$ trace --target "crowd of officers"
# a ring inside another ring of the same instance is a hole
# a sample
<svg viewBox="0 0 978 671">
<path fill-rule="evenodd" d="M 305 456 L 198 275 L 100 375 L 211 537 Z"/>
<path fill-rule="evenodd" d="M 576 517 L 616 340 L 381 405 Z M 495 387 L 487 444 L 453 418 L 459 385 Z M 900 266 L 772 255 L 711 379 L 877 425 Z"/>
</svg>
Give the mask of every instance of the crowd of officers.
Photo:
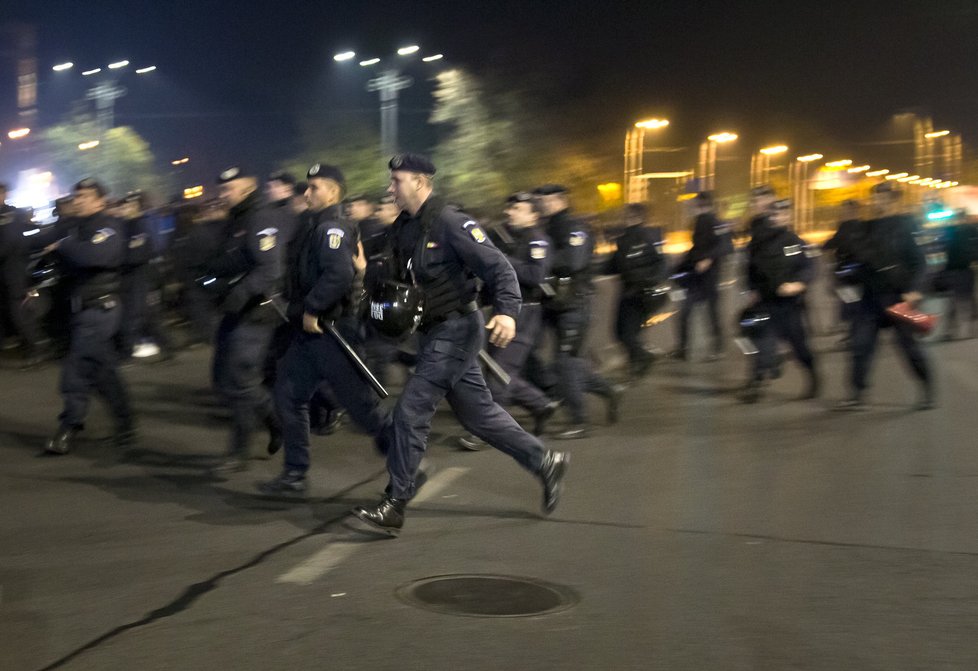
<svg viewBox="0 0 978 671">
<path fill-rule="evenodd" d="M 379 504 L 353 510 L 366 525 L 394 535 L 402 526 L 406 504 L 426 479 L 422 461 L 435 408 L 445 398 L 466 432 L 461 445 L 473 450 L 487 444 L 507 454 L 542 482 L 544 511 L 556 507 L 570 455 L 546 448 L 539 438 L 561 408 L 569 420 L 553 438 L 582 438 L 592 430 L 587 394 L 605 399 L 608 423 L 617 421 L 622 389 L 593 371 L 583 350 L 591 319 L 592 278 L 595 273 L 620 275 L 621 289 L 614 332 L 626 352 L 629 375 L 645 376 L 656 357 L 643 343 L 642 328 L 668 301 L 682 298 L 672 359 L 689 359 L 691 314 L 702 306 L 710 319 L 710 361 L 723 354 L 724 335 L 720 317 L 720 269 L 732 248 L 708 192 L 692 200 L 692 247 L 675 266 L 666 260 L 663 235 L 644 204 L 628 204 L 614 253 L 596 260 L 594 234 L 587 222 L 571 214 L 567 189 L 553 183 L 508 197 L 505 222 L 482 224 L 434 191 L 435 166 L 424 156 L 406 153 L 390 159 L 390 187 L 377 204 L 362 195 L 349 195 L 341 168 L 324 163 L 312 166 L 301 184 L 288 173 L 275 173 L 262 185 L 256 175 L 236 166 L 219 175 L 220 201 L 180 211 L 170 255 L 192 344 L 213 344 L 211 382 L 232 416 L 226 456 L 212 471 L 218 478 L 246 468 L 256 432 L 267 436 L 267 453 L 285 452 L 282 474 L 258 487 L 265 495 L 300 497 L 306 494 L 310 430 L 328 431 L 343 412 L 369 437 L 388 464 L 389 483 Z M 146 338 L 155 342 L 163 359 L 173 355 L 164 325 L 157 258 L 140 193 L 112 202 L 98 180 L 84 179 L 58 205 L 58 222 L 45 230 L 35 229 L 22 212 L 5 205 L 0 212 L 2 283 L 8 321 L 22 338 L 28 367 L 51 356 L 51 348 L 31 308 L 28 261 L 53 262 L 61 278 L 52 296 L 53 331 L 65 330 L 59 423 L 44 449 L 58 455 L 71 451 L 84 424 L 92 391 L 105 398 L 115 421 L 114 443 L 125 448 L 137 440 L 134 414 L 119 367 Z M 885 181 L 872 190 L 872 217 L 860 218 L 854 206 L 826 248 L 834 254 L 837 288 L 851 356 L 850 396 L 838 405 L 843 409 L 862 408 L 880 328 L 891 327 L 919 385 L 921 410 L 934 406 L 933 374 L 911 327 L 887 312 L 896 302 L 913 306 L 921 301 L 926 265 L 898 190 Z M 742 400 L 757 403 L 769 381 L 781 377 L 783 340 L 808 376 L 802 398 L 817 398 L 822 384 L 808 335 L 807 295 L 815 275 L 812 249 L 791 230 L 791 202 L 779 199 L 768 186 L 751 191 L 745 278 L 748 295 L 740 323 L 753 348 Z M 955 266 L 949 261 L 949 281 L 975 320 L 971 257 Z M 392 364 L 407 364 L 406 382 L 392 410 L 380 402 Z M 531 419 L 527 431 L 505 408 L 519 405 Z"/>
</svg>

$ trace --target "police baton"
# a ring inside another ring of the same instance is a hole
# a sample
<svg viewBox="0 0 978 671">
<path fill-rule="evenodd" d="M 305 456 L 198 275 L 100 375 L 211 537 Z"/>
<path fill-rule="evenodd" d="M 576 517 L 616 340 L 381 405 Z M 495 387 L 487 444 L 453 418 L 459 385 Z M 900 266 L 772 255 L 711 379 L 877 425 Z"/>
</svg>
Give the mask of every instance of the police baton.
<svg viewBox="0 0 978 671">
<path fill-rule="evenodd" d="M 487 353 L 485 349 L 481 349 L 478 353 L 478 357 L 480 361 L 496 379 L 504 385 L 509 385 L 511 381 L 511 376 Z"/>
<path fill-rule="evenodd" d="M 332 323 L 319 320 L 320 326 L 333 337 L 357 369 L 370 385 L 380 398 L 385 399 L 389 397 L 389 393 L 367 366 L 349 343 Z M 289 322 L 286 312 L 279 302 L 277 296 L 272 296 L 264 302 L 270 304 L 285 322 Z"/>
</svg>

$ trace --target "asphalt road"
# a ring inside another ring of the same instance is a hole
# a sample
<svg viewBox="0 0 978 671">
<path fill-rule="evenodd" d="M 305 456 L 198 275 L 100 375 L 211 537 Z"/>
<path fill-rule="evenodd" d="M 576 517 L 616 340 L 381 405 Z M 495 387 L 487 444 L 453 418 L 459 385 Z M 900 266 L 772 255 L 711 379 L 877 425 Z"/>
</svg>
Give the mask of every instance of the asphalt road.
<svg viewBox="0 0 978 671">
<path fill-rule="evenodd" d="M 871 410 L 846 415 L 830 411 L 830 402 L 844 394 L 845 354 L 831 351 L 836 335 L 816 338 L 827 385 L 820 402 L 794 402 L 804 380 L 792 365 L 756 407 L 737 403 L 745 362 L 733 348 L 721 362 L 660 363 L 627 393 L 621 423 L 606 427 L 601 399 L 592 399 L 596 429 L 588 440 L 547 443 L 573 453 L 564 499 L 553 516 L 541 516 L 539 483 L 498 451 L 459 452 L 452 441 L 460 431 L 447 410 L 436 417 L 430 449 L 435 475 L 410 507 L 404 532 L 396 541 L 366 536 L 349 525 L 348 509 L 377 498 L 386 482 L 382 463 L 364 437 L 348 429 L 314 440 L 311 497 L 305 504 L 268 500 L 255 494 L 254 482 L 276 475 L 279 461 L 254 461 L 251 470 L 219 483 L 205 475 L 226 444 L 226 424 L 204 392 L 209 351 L 184 352 L 171 364 L 139 366 L 125 371 L 140 417 L 140 445 L 124 455 L 102 442 L 111 430 L 104 408 L 95 403 L 83 445 L 68 457 L 38 456 L 59 410 L 56 366 L 28 373 L 0 372 L 0 670 L 45 669 L 692 669 L 978 669 L 978 430 L 976 339 L 929 346 L 938 371 L 939 408 L 912 413 L 913 389 L 893 347 L 885 346 L 875 370 Z M 465 617 L 416 608 L 395 593 L 415 580 L 452 574 L 498 574 L 545 581 L 564 587 L 571 602 L 558 612 L 528 617 Z M 665 349 L 671 341 L 671 324 L 651 328 L 650 338 Z M 616 353 L 606 348 L 596 353 L 603 364 L 613 367 Z"/>
</svg>

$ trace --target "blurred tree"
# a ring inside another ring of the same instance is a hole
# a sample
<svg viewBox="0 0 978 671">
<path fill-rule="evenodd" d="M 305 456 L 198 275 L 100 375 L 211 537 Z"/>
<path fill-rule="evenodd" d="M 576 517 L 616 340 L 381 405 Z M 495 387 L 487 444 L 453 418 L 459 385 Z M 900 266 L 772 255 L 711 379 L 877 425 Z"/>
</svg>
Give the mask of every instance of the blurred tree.
<svg viewBox="0 0 978 671">
<path fill-rule="evenodd" d="M 371 197 L 377 197 L 385 190 L 388 182 L 386 160 L 378 156 L 379 132 L 368 123 L 360 120 L 331 121 L 324 123 L 321 118 L 300 119 L 300 145 L 305 148 L 299 155 L 283 163 L 280 167 L 292 173 L 298 180 L 303 180 L 309 168 L 318 161 L 336 165 L 345 174 L 348 193 L 365 193 Z"/>
<path fill-rule="evenodd" d="M 41 135 L 41 146 L 50 163 L 62 189 L 87 176 L 93 176 L 105 185 L 113 195 L 121 195 L 136 189 L 161 197 L 170 192 L 168 178 L 156 169 L 155 159 L 147 142 L 131 127 L 121 126 L 110 129 L 102 135 L 97 146 L 82 150 L 78 146 L 99 139 L 97 127 L 91 118 L 80 117 L 48 128 Z"/>
</svg>

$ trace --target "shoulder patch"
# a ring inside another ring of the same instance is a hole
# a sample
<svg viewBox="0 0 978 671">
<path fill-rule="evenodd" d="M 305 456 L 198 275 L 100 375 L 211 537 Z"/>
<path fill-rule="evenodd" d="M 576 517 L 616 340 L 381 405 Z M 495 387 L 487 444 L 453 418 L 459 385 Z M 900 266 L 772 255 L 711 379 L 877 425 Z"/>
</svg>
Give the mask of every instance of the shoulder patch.
<svg viewBox="0 0 978 671">
<path fill-rule="evenodd" d="M 100 244 L 107 240 L 110 236 L 115 235 L 115 231 L 110 228 L 99 229 L 92 237 L 90 241 L 94 244 Z"/>
<path fill-rule="evenodd" d="M 801 245 L 794 244 L 796 245 L 790 245 L 783 248 L 785 256 L 793 256 L 802 253 Z"/>
<path fill-rule="evenodd" d="M 135 249 L 141 247 L 146 241 L 146 234 L 137 234 L 130 239 L 129 246 L 130 249 Z"/>
<path fill-rule="evenodd" d="M 268 252 L 276 247 L 278 228 L 269 227 L 262 230 L 257 233 L 259 240 L 259 250 L 262 252 Z"/>
<path fill-rule="evenodd" d="M 572 246 L 582 246 L 585 242 L 587 238 L 587 233 L 584 231 L 575 231 L 571 233 L 569 239 L 569 244 Z"/>
<path fill-rule="evenodd" d="M 327 232 L 328 247 L 334 250 L 339 249 L 346 232 L 340 228 L 330 228 Z"/>
<path fill-rule="evenodd" d="M 530 257 L 535 260 L 541 260 L 546 258 L 547 254 L 547 248 L 546 243 L 541 244 L 531 243 L 530 252 Z"/>
<path fill-rule="evenodd" d="M 466 226 L 471 236 L 476 242 L 480 244 L 484 243 L 487 239 L 487 237 L 481 228 L 474 222 L 467 222 Z M 468 224 L 472 224 L 472 226 L 468 228 Z"/>
</svg>

